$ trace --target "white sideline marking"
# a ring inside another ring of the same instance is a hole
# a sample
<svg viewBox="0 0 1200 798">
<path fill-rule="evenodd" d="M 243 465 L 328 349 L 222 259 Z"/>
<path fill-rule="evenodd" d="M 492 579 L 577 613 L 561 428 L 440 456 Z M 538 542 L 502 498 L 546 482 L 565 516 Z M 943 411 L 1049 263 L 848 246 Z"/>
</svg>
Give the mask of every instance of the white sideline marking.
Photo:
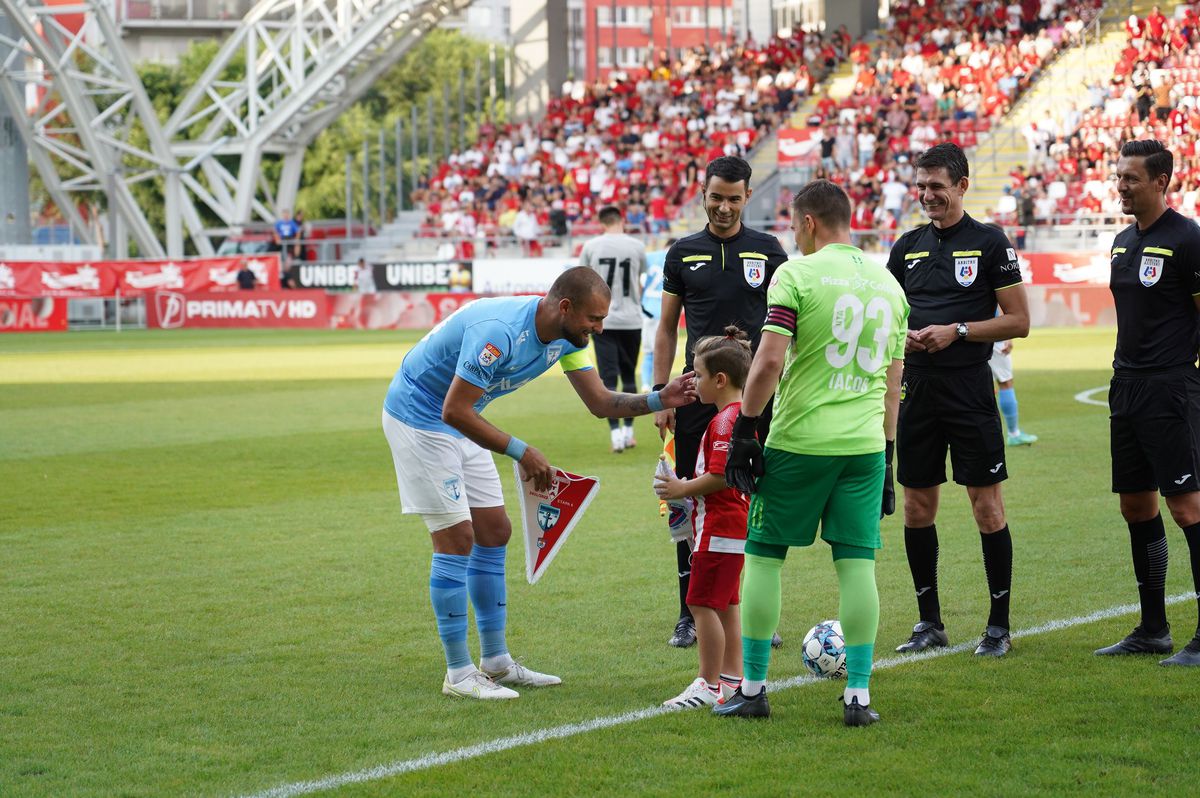
<svg viewBox="0 0 1200 798">
<path fill-rule="evenodd" d="M 1109 386 L 1103 386 L 1082 391 L 1074 395 L 1074 399 L 1079 402 L 1091 405 L 1099 406 L 1107 408 L 1109 404 L 1105 401 L 1101 401 L 1091 398 L 1094 394 L 1103 391 L 1107 391 Z"/>
<path fill-rule="evenodd" d="M 363 770 L 327 776 L 319 779 L 285 784 L 250 795 L 245 798 L 290 798 L 388 778 L 402 774 L 454 763 L 551 740 L 561 739 L 659 716 L 679 710 L 656 706 L 621 714 L 519 734 L 457 749 L 377 766 Z M 1112 607 L 1072 618 L 1053 620 L 1026 630 L 1014 632 L 1011 637 L 1018 638 L 1041 634 L 1131 614 L 1140 609 L 1135 603 Z M 974 641 L 946 648 L 930 649 L 917 654 L 892 657 L 876 661 L 873 666 L 874 671 L 961 653 L 973 649 L 978 643 Z M 769 683 L 771 691 L 776 692 L 822 681 L 811 675 L 805 674 Z M 1165 604 L 1171 605 L 1196 598 L 1196 593 L 1187 592 L 1168 597 Z"/>
</svg>

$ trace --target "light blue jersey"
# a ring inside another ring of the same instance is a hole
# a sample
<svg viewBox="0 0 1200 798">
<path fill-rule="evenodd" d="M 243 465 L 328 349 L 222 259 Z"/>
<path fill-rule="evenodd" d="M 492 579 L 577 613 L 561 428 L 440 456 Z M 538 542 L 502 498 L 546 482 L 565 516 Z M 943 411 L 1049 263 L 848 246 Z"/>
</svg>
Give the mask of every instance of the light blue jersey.
<svg viewBox="0 0 1200 798">
<path fill-rule="evenodd" d="M 657 319 L 661 316 L 661 307 L 663 287 L 663 273 L 667 250 L 646 253 L 647 267 L 643 277 L 641 305 L 643 310 L 649 317 Z"/>
<path fill-rule="evenodd" d="M 427 333 L 405 357 L 387 392 L 384 407 L 388 414 L 411 427 L 463 437 L 461 433 L 442 421 L 443 404 L 454 376 L 486 391 L 473 407 L 479 413 L 495 398 L 511 393 L 546 371 L 558 361 L 565 372 L 592 368 L 585 351 L 562 338 L 543 344 L 536 334 L 535 315 L 540 296 L 478 299 L 462 307 Z"/>
</svg>

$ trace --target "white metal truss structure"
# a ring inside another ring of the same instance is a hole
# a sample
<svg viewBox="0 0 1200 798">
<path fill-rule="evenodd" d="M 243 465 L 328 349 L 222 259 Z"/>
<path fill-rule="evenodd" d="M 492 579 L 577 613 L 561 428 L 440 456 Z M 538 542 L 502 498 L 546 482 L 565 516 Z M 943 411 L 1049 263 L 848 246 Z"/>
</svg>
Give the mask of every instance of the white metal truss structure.
<svg viewBox="0 0 1200 798">
<path fill-rule="evenodd" d="M 79 238 L 95 242 L 95 236 L 78 211 L 81 196 L 101 192 L 106 195 L 113 238 L 123 253 L 126 230 L 143 256 L 163 256 L 164 249 L 129 188 L 137 182 L 165 177 L 166 214 L 178 221 L 167 248 L 181 254 L 183 227 L 199 237 L 202 225 L 193 207 L 182 204 L 178 184 L 179 170 L 151 104 L 124 49 L 111 16 L 90 0 L 75 6 L 48 6 L 34 0 L 0 0 L 1 6 L 16 30 L 15 40 L 5 40 L 12 47 L 0 69 L 0 90 L 50 195 Z M 83 22 L 74 33 L 60 20 L 77 15 Z M 33 109 L 26 109 L 26 87 L 32 87 Z"/>
<path fill-rule="evenodd" d="M 212 251 L 197 208 L 205 205 L 226 227 L 273 218 L 277 208 L 294 206 L 306 149 L 311 141 L 442 19 L 465 9 L 472 0 L 259 0 L 164 125 L 159 123 L 103 0 L 81 0 L 77 6 L 45 6 L 38 0 L 0 0 L 21 32 L 6 63 L 0 64 L 0 90 L 21 125 L 21 133 L 49 191 L 81 239 L 94 240 L 71 198 L 72 192 L 99 191 L 106 193 L 111 218 L 124 224 L 144 255 L 181 256 L 185 229 L 203 255 Z M 161 178 L 166 202 L 166 253 L 128 187 L 136 181 Z M 262 168 L 264 155 L 283 158 L 277 185 L 267 185 Z M 40 98 L 32 113 L 26 113 L 22 84 L 34 85 Z M 58 21 L 65 14 L 82 14 L 85 22 L 75 35 Z"/>
</svg>

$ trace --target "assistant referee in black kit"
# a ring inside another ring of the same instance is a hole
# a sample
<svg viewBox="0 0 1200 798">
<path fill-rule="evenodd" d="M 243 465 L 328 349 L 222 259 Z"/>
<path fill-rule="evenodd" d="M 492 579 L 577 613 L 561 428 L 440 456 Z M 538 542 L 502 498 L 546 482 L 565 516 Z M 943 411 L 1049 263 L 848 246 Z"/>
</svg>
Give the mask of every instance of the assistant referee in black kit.
<svg viewBox="0 0 1200 798">
<path fill-rule="evenodd" d="M 788 258 L 775 236 L 746 227 L 740 219 L 751 193 L 749 164 L 739 157 L 727 156 L 712 160 L 705 169 L 703 204 L 709 222 L 701 232 L 679 239 L 668 251 L 664 265 L 662 308 L 654 349 L 654 383 L 668 383 L 676 354 L 680 313 L 685 312 L 687 339 L 685 372 L 693 369 L 693 346 L 703 336 L 724 335 L 725 326 L 736 325 L 751 336 L 753 349 L 757 349 L 766 312 L 767 287 L 777 267 Z M 717 411 L 714 405 L 698 403 L 654 414 L 658 429 L 674 428 L 677 473 L 686 478 L 693 474 L 701 437 Z M 690 544 L 683 540 L 677 544 L 680 616 L 669 644 L 684 648 L 696 642 L 694 623 L 686 604 L 690 572 Z M 760 436 L 764 441 L 770 413 L 766 411 Z"/>
<path fill-rule="evenodd" d="M 937 514 L 940 485 L 946 481 L 946 452 L 949 447 L 954 482 L 966 487 L 980 536 L 991 603 L 986 628 L 975 654 L 1001 657 L 1011 649 L 1009 612 L 1012 566 L 1012 544 L 1003 506 L 1000 483 L 1007 478 L 1003 433 L 988 364 L 994 342 L 1028 336 L 1029 325 L 1028 305 L 1016 254 L 1003 232 L 970 218 L 962 209 L 970 170 L 964 153 L 956 144 L 942 143 L 927 150 L 917 159 L 915 178 L 918 197 L 930 222 L 901 236 L 890 253 L 888 268 L 904 289 L 911 307 L 896 445 L 897 479 L 904 488 L 905 546 L 917 596 L 919 619 L 911 636 L 897 651 L 912 652 L 949 644 L 940 615 L 937 579 L 938 559 Z M 996 316 L 997 303 L 1004 313 Z"/>
<path fill-rule="evenodd" d="M 1157 140 L 1125 142 L 1117 164 L 1117 187 L 1124 213 L 1133 215 L 1136 221 L 1116 236 L 1110 256 L 1111 272 L 1110 284 L 1117 312 L 1117 336 L 1109 398 L 1113 491 L 1119 494 L 1121 512 L 1129 528 L 1134 569 L 1141 601 L 1141 622 L 1123 640 L 1094 652 L 1098 655 L 1170 654 L 1173 645 L 1165 609 L 1165 584 L 1168 560 L 1167 540 L 1159 506 L 1160 491 L 1176 524 L 1182 528 L 1189 545 L 1194 586 L 1200 592 L 1200 374 L 1197 370 L 1197 348 L 1200 338 L 1200 232 L 1195 223 L 1166 206 L 1166 194 L 1173 171 L 1173 155 Z M 1164 665 L 1200 666 L 1200 625 L 1196 636 L 1180 651 L 1160 662 Z"/>
</svg>

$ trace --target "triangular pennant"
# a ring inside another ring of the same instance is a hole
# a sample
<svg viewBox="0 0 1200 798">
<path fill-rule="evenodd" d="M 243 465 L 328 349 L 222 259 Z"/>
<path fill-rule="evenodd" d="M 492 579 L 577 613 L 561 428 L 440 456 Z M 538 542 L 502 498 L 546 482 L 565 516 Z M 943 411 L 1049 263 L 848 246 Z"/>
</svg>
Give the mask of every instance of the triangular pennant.
<svg viewBox="0 0 1200 798">
<path fill-rule="evenodd" d="M 572 474 L 556 468 L 549 491 L 535 491 L 531 482 L 522 481 L 519 465 L 513 462 L 518 494 L 521 498 L 521 515 L 526 551 L 526 574 L 529 584 L 535 584 L 544 573 L 598 491 L 600 479 Z"/>
</svg>

